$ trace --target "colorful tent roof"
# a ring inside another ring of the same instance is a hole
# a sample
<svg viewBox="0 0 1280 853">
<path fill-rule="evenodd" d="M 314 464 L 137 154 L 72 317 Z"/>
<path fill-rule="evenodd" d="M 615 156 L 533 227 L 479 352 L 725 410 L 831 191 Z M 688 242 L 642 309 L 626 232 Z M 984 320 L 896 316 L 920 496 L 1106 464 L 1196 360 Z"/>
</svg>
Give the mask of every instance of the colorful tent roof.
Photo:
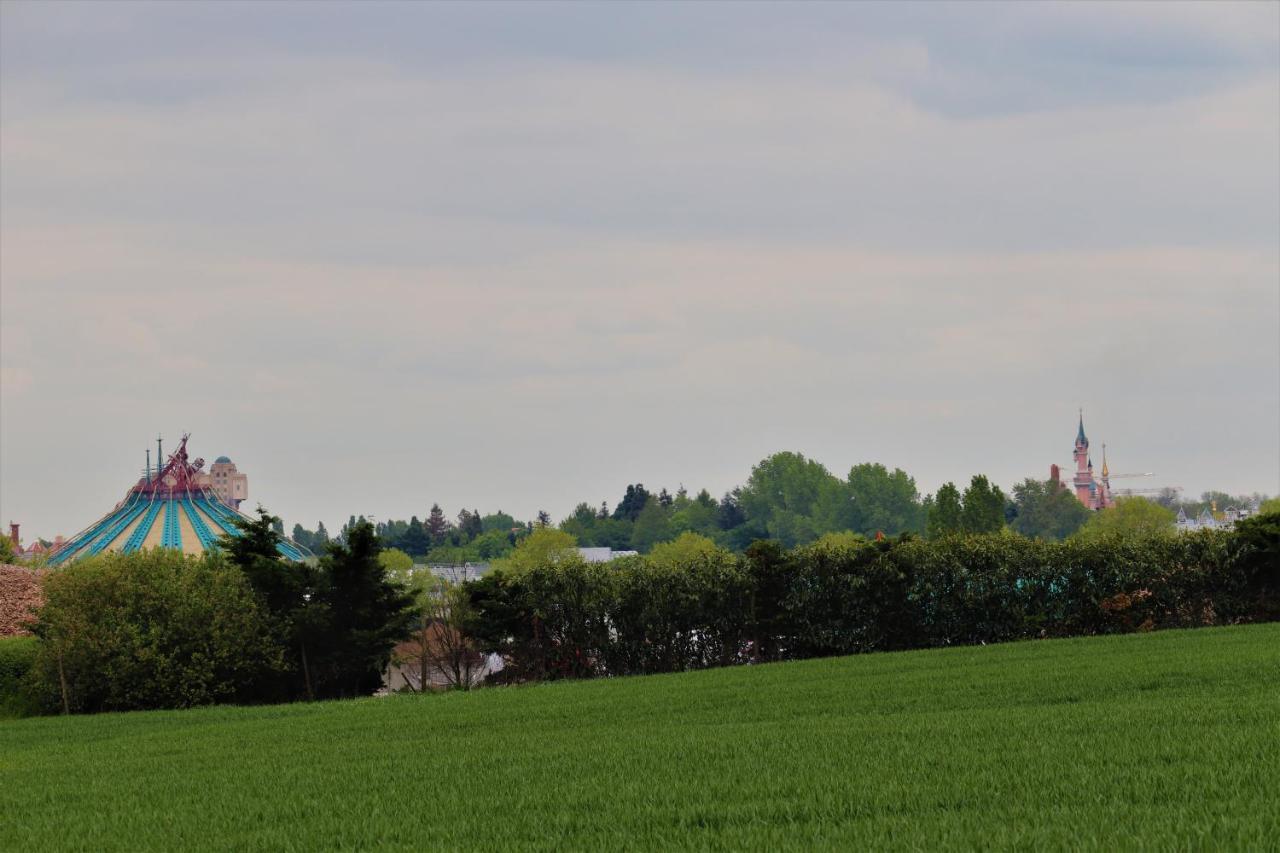
<svg viewBox="0 0 1280 853">
<path fill-rule="evenodd" d="M 246 517 L 220 500 L 212 489 L 201 481 L 204 459 L 189 461 L 186 448 L 188 436 L 184 435 L 178 447 L 157 470 L 149 468 L 112 511 L 68 540 L 48 561 L 54 566 L 86 558 L 108 550 L 128 553 L 145 548 L 163 547 L 179 549 L 189 555 L 217 549 L 222 535 L 242 536 L 235 522 Z M 277 548 L 286 559 L 301 561 L 310 556 L 306 550 L 289 540 L 283 538 Z"/>
</svg>

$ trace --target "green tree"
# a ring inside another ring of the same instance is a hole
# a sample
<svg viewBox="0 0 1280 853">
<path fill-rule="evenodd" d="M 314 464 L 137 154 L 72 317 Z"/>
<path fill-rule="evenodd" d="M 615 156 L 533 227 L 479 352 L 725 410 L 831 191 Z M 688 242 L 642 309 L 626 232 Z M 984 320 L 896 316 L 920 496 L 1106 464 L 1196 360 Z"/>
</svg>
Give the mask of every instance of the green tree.
<svg viewBox="0 0 1280 853">
<path fill-rule="evenodd" d="M 695 498 L 682 497 L 678 494 L 673 504 L 674 510 L 671 515 L 671 533 L 690 531 L 713 539 L 720 531 L 717 520 L 717 503 L 704 488 Z"/>
<path fill-rule="evenodd" d="M 415 514 L 410 520 L 402 536 L 395 540 L 396 546 L 411 556 L 418 557 L 425 556 L 435 541 Z"/>
<path fill-rule="evenodd" d="M 241 536 L 223 536 L 220 546 L 227 559 L 243 573 L 256 593 L 274 638 L 284 649 L 284 675 L 258 684 L 256 699 L 263 701 L 284 701 L 301 695 L 312 696 L 308 647 L 323 630 L 322 604 L 312 600 L 318 579 L 316 570 L 307 564 L 283 560 L 278 550 L 280 538 L 275 528 L 276 518 L 259 506 L 257 519 L 237 521 Z"/>
<path fill-rule="evenodd" d="M 665 541 L 671 538 L 669 511 L 658 499 L 651 496 L 635 521 L 631 539 L 632 548 L 643 553 L 648 553 L 657 543 Z"/>
<path fill-rule="evenodd" d="M 1027 537 L 1048 540 L 1061 540 L 1073 534 L 1082 527 L 1091 516 L 1091 512 L 1075 496 L 1073 492 L 1060 483 L 1051 480 L 1041 481 L 1029 478 L 1012 488 L 1017 513 L 1010 525 L 1015 531 Z"/>
<path fill-rule="evenodd" d="M 508 554 L 515 546 L 511 541 L 509 533 L 497 530 L 493 530 L 481 534 L 472 541 L 471 547 L 475 552 L 477 559 L 483 561 L 491 561 Z"/>
<path fill-rule="evenodd" d="M 962 531 L 962 506 L 960 493 L 954 483 L 948 482 L 939 488 L 928 509 L 927 524 L 927 535 L 931 540 Z"/>
<path fill-rule="evenodd" d="M 598 520 L 596 512 L 587 502 L 581 502 L 575 508 L 572 514 L 563 520 L 558 528 L 575 536 L 579 543 L 585 546 L 595 545 L 593 533 Z"/>
<path fill-rule="evenodd" d="M 738 502 L 737 494 L 738 490 L 724 494 L 717 507 L 717 513 L 716 517 L 717 525 L 722 531 L 729 531 L 746 523 L 747 519 L 745 514 Z"/>
<path fill-rule="evenodd" d="M 512 530 L 520 525 L 514 517 L 500 510 L 495 513 L 484 516 L 481 520 L 482 532 L 500 531 L 504 534 L 509 534 Z"/>
<path fill-rule="evenodd" d="M 450 529 L 450 525 L 440 506 L 436 503 L 432 505 L 428 518 L 425 523 L 426 531 L 433 545 L 439 545 L 443 543 Z"/>
<path fill-rule="evenodd" d="M 1259 515 L 1270 514 L 1280 514 L 1280 497 L 1276 497 L 1261 502 L 1258 512 Z"/>
<path fill-rule="evenodd" d="M 1148 536 L 1173 533 L 1176 515 L 1173 511 L 1145 498 L 1135 496 L 1118 498 L 1112 507 L 1095 512 L 1074 536 L 1083 540 L 1094 540 L 1116 536 Z"/>
<path fill-rule="evenodd" d="M 325 644 L 313 665 L 315 694 L 322 699 L 366 695 L 378 689 L 393 646 L 406 637 L 414 619 L 411 597 L 388 574 L 379 559 L 381 547 L 372 524 L 363 520 L 350 529 L 345 544 L 331 545 L 320 563 L 321 581 L 316 592 L 317 603 L 324 606 Z"/>
<path fill-rule="evenodd" d="M 314 534 L 302 527 L 302 524 L 295 524 L 291 533 L 291 538 L 294 542 L 308 550 L 315 551 L 314 538 Z"/>
<path fill-rule="evenodd" d="M 984 475 L 975 475 L 963 496 L 963 506 L 961 514 L 961 526 L 964 531 L 972 533 L 987 533 L 998 532 L 1004 528 L 1006 499 L 1001 489 L 988 481 Z"/>
<path fill-rule="evenodd" d="M 277 673 L 284 663 L 266 617 L 245 574 L 215 551 L 196 558 L 168 548 L 124 554 L 110 552 L 50 574 L 44 584 L 45 603 L 40 610 L 36 633 L 41 639 L 31 677 L 36 680 L 36 693 L 50 711 L 87 712 L 175 708 L 256 699 L 255 685 Z"/>
<path fill-rule="evenodd" d="M 389 548 L 382 551 L 378 557 L 379 562 L 387 573 L 388 577 L 392 578 L 406 586 L 413 574 L 414 562 L 411 556 L 405 552 L 395 548 Z"/>
<path fill-rule="evenodd" d="M 636 521 L 648 502 L 650 495 L 642 484 L 632 484 L 627 486 L 623 499 L 614 510 L 613 517 L 616 520 Z"/>
<path fill-rule="evenodd" d="M 692 532 L 685 532 L 673 540 L 656 544 L 649 553 L 650 562 L 673 565 L 685 565 L 704 557 L 721 555 L 727 553 L 711 539 Z"/>
<path fill-rule="evenodd" d="M 470 542 L 483 532 L 483 523 L 479 510 L 469 511 L 464 508 L 459 514 L 457 528 L 465 542 Z"/>
<path fill-rule="evenodd" d="M 763 525 L 769 536 L 778 540 L 788 547 L 811 541 L 823 532 L 842 522 L 840 509 L 846 492 L 841 482 L 819 463 L 795 452 L 781 452 L 763 460 L 754 467 L 746 485 L 737 493 L 737 502 L 749 520 Z"/>
<path fill-rule="evenodd" d="M 1265 508 L 1269 503 L 1276 507 L 1237 522 L 1231 534 L 1233 563 L 1245 572 L 1248 587 L 1256 604 L 1255 617 L 1260 620 L 1273 621 L 1280 615 L 1280 499 L 1274 499 L 1263 504 Z"/>
<path fill-rule="evenodd" d="M 865 463 L 852 467 L 847 479 L 852 524 L 843 527 L 871 537 L 878 532 L 890 536 L 905 532 L 920 532 L 925 524 L 915 480 L 899 468 L 889 472 L 883 464 Z"/>
<path fill-rule="evenodd" d="M 577 541 L 572 535 L 553 528 L 539 528 L 520 540 L 512 552 L 503 559 L 494 561 L 494 568 L 516 573 L 577 558 Z"/>
</svg>

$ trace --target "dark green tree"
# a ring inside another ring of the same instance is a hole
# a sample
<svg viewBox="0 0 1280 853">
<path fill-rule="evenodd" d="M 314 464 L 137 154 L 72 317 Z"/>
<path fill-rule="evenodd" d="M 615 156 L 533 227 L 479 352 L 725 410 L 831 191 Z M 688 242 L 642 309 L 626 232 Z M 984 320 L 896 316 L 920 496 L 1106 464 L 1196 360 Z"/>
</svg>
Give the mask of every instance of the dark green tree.
<svg viewBox="0 0 1280 853">
<path fill-rule="evenodd" d="M 927 524 L 927 534 L 929 538 L 934 539 L 958 532 L 962 529 L 962 506 L 960 493 L 954 483 L 948 482 L 939 488 L 928 509 Z"/>
<path fill-rule="evenodd" d="M 634 522 L 643 510 L 649 498 L 649 493 L 641 483 L 627 485 L 624 496 L 613 512 L 613 518 Z"/>
<path fill-rule="evenodd" d="M 500 510 L 496 512 L 485 516 L 481 520 L 482 532 L 500 531 L 504 534 L 510 534 L 515 527 L 520 526 L 516 519 L 510 515 Z"/>
<path fill-rule="evenodd" d="M 396 643 L 406 638 L 414 620 L 412 597 L 400 586 L 391 580 L 378 558 L 381 548 L 373 526 L 362 520 L 349 530 L 345 543 L 331 545 L 319 565 L 320 580 L 313 600 L 323 608 L 324 646 L 312 664 L 315 695 L 320 698 L 367 695 L 379 687 L 391 652 Z"/>
<path fill-rule="evenodd" d="M 1017 532 L 1027 537 L 1048 540 L 1061 540 L 1073 534 L 1083 526 L 1090 516 L 1090 512 L 1066 486 L 1052 480 L 1040 481 L 1028 478 L 1013 488 L 1013 496 L 1017 511 L 1009 526 Z"/>
<path fill-rule="evenodd" d="M 991 484 L 984 475 L 975 475 L 971 480 L 970 486 L 964 492 L 961 519 L 961 526 L 964 531 L 972 533 L 988 533 L 997 532 L 1004 528 L 1006 499 L 999 487 Z"/>
<path fill-rule="evenodd" d="M 482 518 L 478 510 L 468 511 L 464 509 L 459 513 L 458 524 L 458 528 L 464 539 L 464 541 L 469 542 L 473 540 L 483 532 L 484 532 Z"/>
<path fill-rule="evenodd" d="M 656 544 L 670 539 L 669 512 L 656 498 L 651 497 L 635 521 L 631 539 L 632 548 L 646 554 Z"/>
<path fill-rule="evenodd" d="M 729 531 L 744 524 L 747 519 L 738 502 L 736 490 L 732 492 L 726 492 L 720 501 L 717 508 L 717 526 L 724 531 Z"/>
<path fill-rule="evenodd" d="M 238 521 L 241 536 L 223 536 L 219 543 L 229 561 L 243 572 L 261 602 L 273 636 L 283 648 L 287 677 L 257 684 L 256 692 L 258 701 L 282 701 L 311 694 L 308 645 L 315 637 L 315 612 L 308 612 L 317 582 L 316 572 L 310 565 L 284 560 L 278 549 L 280 537 L 275 528 L 278 519 L 259 506 L 257 519 Z"/>
<path fill-rule="evenodd" d="M 871 537 L 878 533 L 891 536 L 906 532 L 921 532 L 925 524 L 918 491 L 914 479 L 899 468 L 889 472 L 884 465 L 866 463 L 853 466 L 847 479 L 853 525 L 845 528 Z"/>
<path fill-rule="evenodd" d="M 43 585 L 44 600 L 36 630 L 40 640 L 29 676 L 35 697 L 52 711 L 85 712 L 180 708 L 218 703 L 261 701 L 260 686 L 276 682 L 282 665 L 281 652 L 257 597 L 245 574 L 218 553 L 207 552 L 199 559 L 171 549 L 157 548 L 128 554 L 109 552 L 48 576 Z"/>
<path fill-rule="evenodd" d="M 450 527 L 449 523 L 438 503 L 432 505 L 429 516 L 425 524 L 426 530 L 433 545 L 443 544 Z"/>
<path fill-rule="evenodd" d="M 778 540 L 788 547 L 808 542 L 830 529 L 836 529 L 847 522 L 843 516 L 847 501 L 843 484 L 819 463 L 795 452 L 780 452 L 763 460 L 754 467 L 746 485 L 737 491 L 737 501 L 748 519 L 763 526 L 770 537 Z"/>
<path fill-rule="evenodd" d="M 432 540 L 422 523 L 416 515 L 411 517 L 404 534 L 393 540 L 396 547 L 413 557 L 421 557 L 427 554 L 432 545 Z"/>
<path fill-rule="evenodd" d="M 309 550 L 315 551 L 313 541 L 314 534 L 302 527 L 301 524 L 295 524 L 291 533 L 291 537 L 294 542 Z"/>
</svg>

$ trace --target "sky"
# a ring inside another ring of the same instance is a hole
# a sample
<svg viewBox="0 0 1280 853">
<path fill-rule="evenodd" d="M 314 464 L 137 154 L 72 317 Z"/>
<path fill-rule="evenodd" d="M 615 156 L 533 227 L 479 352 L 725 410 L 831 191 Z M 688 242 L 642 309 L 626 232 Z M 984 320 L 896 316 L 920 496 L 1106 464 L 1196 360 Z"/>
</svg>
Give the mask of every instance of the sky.
<svg viewBox="0 0 1280 853">
<path fill-rule="evenodd" d="M 1114 484 L 1280 493 L 1280 3 L 663 4 L 5 3 L 0 5 L 0 521 L 21 521 L 25 538 L 75 533 L 124 496 L 159 433 L 169 446 L 188 430 L 194 456 L 229 455 L 249 477 L 250 496 L 291 524 L 425 516 L 431 505 L 565 517 L 579 501 L 617 503 L 627 482 L 721 493 L 745 481 L 753 464 L 777 450 L 799 450 L 840 475 L 867 460 L 908 470 L 924 493 L 983 472 L 1005 487 L 1069 463 L 1079 407 L 1096 454 L 1105 440 L 1111 470 L 1158 475 Z"/>
</svg>

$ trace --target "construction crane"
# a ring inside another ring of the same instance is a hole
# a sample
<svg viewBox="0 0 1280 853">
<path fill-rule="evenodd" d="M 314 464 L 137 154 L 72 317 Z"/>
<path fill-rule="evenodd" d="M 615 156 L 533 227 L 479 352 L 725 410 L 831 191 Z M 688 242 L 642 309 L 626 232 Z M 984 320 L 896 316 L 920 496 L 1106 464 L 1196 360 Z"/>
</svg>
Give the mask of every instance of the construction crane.
<svg viewBox="0 0 1280 853">
<path fill-rule="evenodd" d="M 1116 496 L 1129 496 L 1151 494 L 1160 494 L 1166 491 L 1173 491 L 1179 493 L 1183 492 L 1183 487 L 1179 486 L 1170 486 L 1159 488 L 1135 489 L 1130 488 L 1113 490 Z"/>
</svg>

